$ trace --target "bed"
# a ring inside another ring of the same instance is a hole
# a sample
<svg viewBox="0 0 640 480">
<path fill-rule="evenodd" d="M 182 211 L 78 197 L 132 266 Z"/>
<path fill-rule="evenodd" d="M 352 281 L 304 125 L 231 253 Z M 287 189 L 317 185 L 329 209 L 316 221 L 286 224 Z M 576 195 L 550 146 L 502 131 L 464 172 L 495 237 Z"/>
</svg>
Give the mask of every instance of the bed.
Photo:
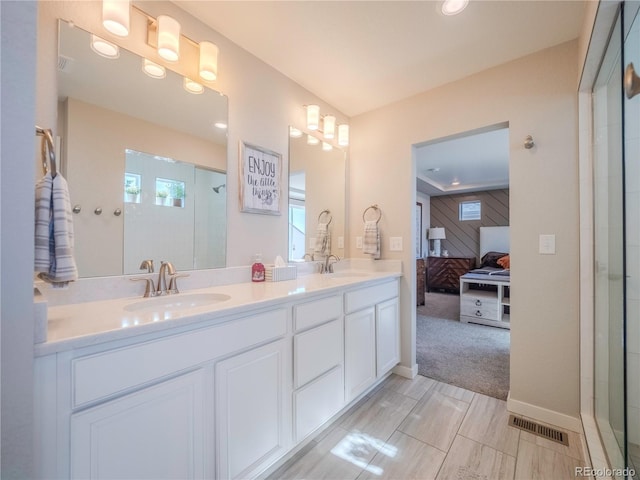
<svg viewBox="0 0 640 480">
<path fill-rule="evenodd" d="M 480 267 L 471 271 L 460 277 L 460 321 L 466 323 L 476 323 L 510 329 L 510 250 L 509 227 L 480 227 Z"/>
</svg>

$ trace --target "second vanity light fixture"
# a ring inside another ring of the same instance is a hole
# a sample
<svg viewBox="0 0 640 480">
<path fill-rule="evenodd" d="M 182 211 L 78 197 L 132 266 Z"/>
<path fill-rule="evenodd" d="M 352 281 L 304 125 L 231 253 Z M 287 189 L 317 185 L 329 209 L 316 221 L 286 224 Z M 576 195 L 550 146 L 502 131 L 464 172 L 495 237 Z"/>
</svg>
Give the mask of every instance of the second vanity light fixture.
<svg viewBox="0 0 640 480">
<path fill-rule="evenodd" d="M 147 43 L 156 49 L 159 56 L 166 62 L 173 63 L 180 61 L 180 46 L 182 42 L 187 42 L 199 49 L 199 58 L 198 71 L 201 78 L 206 81 L 213 81 L 217 80 L 218 47 L 213 43 L 208 41 L 196 42 L 181 34 L 181 27 L 178 21 L 167 15 L 160 15 L 155 19 L 136 8 L 136 12 L 147 17 Z M 131 7 L 130 0 L 103 0 L 102 11 L 102 22 L 105 29 L 116 36 L 125 37 L 130 34 L 130 25 Z M 143 59 L 143 71 L 152 78 L 164 78 L 166 74 L 165 67 L 147 59 Z M 204 86 L 195 81 L 184 77 L 184 89 L 191 93 L 202 93 Z"/>
<path fill-rule="evenodd" d="M 313 104 L 309 105 L 306 105 L 307 123 L 307 129 L 314 131 L 319 131 L 323 133 L 324 139 L 328 140 L 332 140 L 335 138 L 336 124 L 336 117 L 332 115 L 320 116 L 320 106 Z M 341 124 L 337 126 L 338 146 L 348 146 L 349 142 L 349 124 Z M 323 129 L 320 131 L 320 122 L 322 119 Z"/>
</svg>

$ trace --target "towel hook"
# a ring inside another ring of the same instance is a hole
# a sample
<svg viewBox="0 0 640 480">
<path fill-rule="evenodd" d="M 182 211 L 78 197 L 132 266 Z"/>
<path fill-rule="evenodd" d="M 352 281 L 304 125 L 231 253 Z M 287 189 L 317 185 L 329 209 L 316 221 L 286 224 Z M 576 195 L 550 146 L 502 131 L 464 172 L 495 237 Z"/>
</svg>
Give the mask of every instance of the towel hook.
<svg viewBox="0 0 640 480">
<path fill-rule="evenodd" d="M 363 213 L 362 217 L 364 222 L 366 222 L 366 221 L 365 217 L 367 212 L 372 209 L 378 212 L 378 217 L 376 220 L 376 224 L 380 221 L 382 214 L 381 210 L 377 204 L 375 204 L 366 208 Z"/>
<path fill-rule="evenodd" d="M 44 129 L 36 125 L 35 129 L 38 136 L 42 136 L 41 149 L 42 164 L 45 175 L 50 169 L 52 177 L 55 177 L 57 173 L 56 165 L 55 150 L 53 141 L 52 130 L 50 129 Z M 47 152 L 48 154 L 48 158 L 49 168 L 47 165 Z"/>
<path fill-rule="evenodd" d="M 320 222 L 320 220 L 323 214 L 325 214 L 328 216 L 329 220 L 327 223 L 327 227 L 331 222 L 332 221 L 332 217 L 331 213 L 328 209 L 321 211 L 318 217 L 318 222 Z"/>
</svg>

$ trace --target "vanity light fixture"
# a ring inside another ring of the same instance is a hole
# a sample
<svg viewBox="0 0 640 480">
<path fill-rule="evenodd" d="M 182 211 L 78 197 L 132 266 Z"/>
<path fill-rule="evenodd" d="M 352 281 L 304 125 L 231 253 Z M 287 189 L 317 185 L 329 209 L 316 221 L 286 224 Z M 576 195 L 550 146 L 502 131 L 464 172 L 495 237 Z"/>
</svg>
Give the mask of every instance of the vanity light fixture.
<svg viewBox="0 0 640 480">
<path fill-rule="evenodd" d="M 187 92 L 194 94 L 199 94 L 203 93 L 204 89 L 203 85 L 188 78 L 189 77 L 184 77 L 183 84 L 184 87 Z"/>
<path fill-rule="evenodd" d="M 307 128 L 310 130 L 318 130 L 319 126 L 320 116 L 320 107 L 317 105 L 311 104 L 313 105 L 307 105 L 306 110 L 307 108 Z"/>
<path fill-rule="evenodd" d="M 119 57 L 119 47 L 112 43 L 107 41 L 97 35 L 91 34 L 91 49 L 98 54 L 106 58 L 115 59 Z"/>
<path fill-rule="evenodd" d="M 336 117 L 332 115 L 325 115 L 323 118 L 323 131 L 325 139 L 332 139 L 335 137 L 335 133 Z"/>
<path fill-rule="evenodd" d="M 338 127 L 338 145 L 341 146 L 348 146 L 349 144 L 349 125 L 347 124 L 340 124 Z"/>
<path fill-rule="evenodd" d="M 105 29 L 116 36 L 124 37 L 128 36 L 130 29 L 130 0 L 103 0 L 102 11 L 102 22 Z"/>
<path fill-rule="evenodd" d="M 211 81 L 215 81 L 217 77 L 217 67 L 218 53 L 219 51 L 217 45 L 207 41 L 203 41 L 199 43 L 199 74 L 204 80 Z"/>
<path fill-rule="evenodd" d="M 180 33 L 181 27 L 178 21 L 167 15 L 161 15 L 157 17 L 157 50 L 159 55 L 165 60 L 169 62 L 175 62 L 179 60 Z"/>
<path fill-rule="evenodd" d="M 469 0 L 445 0 L 442 4 L 441 9 L 442 13 L 447 16 L 451 16 L 456 15 L 460 13 L 468 6 Z"/>
<path fill-rule="evenodd" d="M 161 79 L 166 77 L 166 71 L 165 67 L 151 61 L 143 57 L 142 68 L 144 73 L 151 77 L 155 79 Z"/>
<path fill-rule="evenodd" d="M 321 141 L 317 138 L 311 135 L 307 135 L 307 144 L 310 145 L 318 145 L 320 142 Z"/>
<path fill-rule="evenodd" d="M 322 142 L 322 150 L 325 151 L 330 151 L 334 148 L 333 147 L 331 144 L 324 142 Z"/>
</svg>

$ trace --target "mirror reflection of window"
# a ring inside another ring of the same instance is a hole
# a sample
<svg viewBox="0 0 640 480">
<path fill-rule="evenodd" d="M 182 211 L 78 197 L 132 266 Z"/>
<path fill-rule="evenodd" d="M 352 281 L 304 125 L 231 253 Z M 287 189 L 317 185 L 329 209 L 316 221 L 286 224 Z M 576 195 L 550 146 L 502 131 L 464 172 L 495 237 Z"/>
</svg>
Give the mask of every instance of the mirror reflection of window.
<svg viewBox="0 0 640 480">
<path fill-rule="evenodd" d="M 304 259 L 305 251 L 306 212 L 305 207 L 305 172 L 293 172 L 290 174 L 289 185 L 289 247 L 288 258 L 294 260 L 300 260 Z"/>
<path fill-rule="evenodd" d="M 141 176 L 129 172 L 125 172 L 124 193 L 124 201 L 130 203 L 140 203 L 141 181 Z"/>
</svg>

